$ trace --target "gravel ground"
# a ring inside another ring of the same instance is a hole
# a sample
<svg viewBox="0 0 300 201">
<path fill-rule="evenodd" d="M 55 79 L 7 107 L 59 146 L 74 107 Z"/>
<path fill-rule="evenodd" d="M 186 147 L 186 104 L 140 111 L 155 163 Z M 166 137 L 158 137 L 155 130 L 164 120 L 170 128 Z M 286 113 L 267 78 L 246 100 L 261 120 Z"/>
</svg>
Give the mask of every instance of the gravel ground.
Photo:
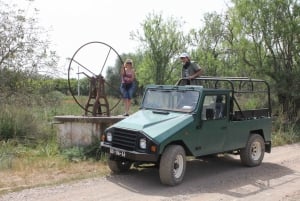
<svg viewBox="0 0 300 201">
<path fill-rule="evenodd" d="M 213 201 L 243 200 L 250 201 L 256 200 L 273 201 L 296 201 L 300 200 L 300 143 L 273 148 L 271 154 L 266 154 L 263 162 L 261 166 L 252 168 L 248 168 L 241 165 L 238 156 L 227 156 L 216 158 L 210 158 L 206 160 L 188 160 L 186 176 L 182 184 L 174 187 L 169 187 L 161 185 L 159 179 L 158 170 L 150 168 L 146 169 L 131 169 L 128 173 L 120 175 L 110 175 L 105 177 L 83 180 L 76 182 L 63 184 L 55 186 L 34 188 L 7 194 L 0 197 L 0 201 L 84 201 L 107 201 L 111 200 L 132 201 L 188 201 L 200 201 L 198 200 Z"/>
</svg>

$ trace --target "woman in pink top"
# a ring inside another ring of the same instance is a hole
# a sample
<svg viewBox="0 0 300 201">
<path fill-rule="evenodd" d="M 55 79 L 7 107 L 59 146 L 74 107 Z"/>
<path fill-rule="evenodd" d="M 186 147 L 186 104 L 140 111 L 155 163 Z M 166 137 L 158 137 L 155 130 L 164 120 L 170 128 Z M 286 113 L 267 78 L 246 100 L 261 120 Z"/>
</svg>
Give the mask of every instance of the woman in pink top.
<svg viewBox="0 0 300 201">
<path fill-rule="evenodd" d="M 124 64 L 121 68 L 121 84 L 120 89 L 123 96 L 125 111 L 124 116 L 129 116 L 129 112 L 131 104 L 131 99 L 132 99 L 135 88 L 135 73 L 133 67 L 133 63 L 132 59 L 126 59 L 125 63 Z"/>
</svg>

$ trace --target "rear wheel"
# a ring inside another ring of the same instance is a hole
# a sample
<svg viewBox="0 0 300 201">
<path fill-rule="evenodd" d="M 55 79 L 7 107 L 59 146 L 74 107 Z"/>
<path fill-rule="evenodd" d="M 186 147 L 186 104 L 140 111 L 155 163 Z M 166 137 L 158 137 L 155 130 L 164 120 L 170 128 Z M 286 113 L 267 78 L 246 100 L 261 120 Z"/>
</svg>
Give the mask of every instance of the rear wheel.
<svg viewBox="0 0 300 201">
<path fill-rule="evenodd" d="M 265 145 L 264 140 L 261 136 L 257 134 L 252 134 L 254 135 L 251 135 L 247 143 L 245 148 L 243 148 L 240 152 L 240 157 L 242 164 L 251 167 L 260 165 L 264 157 L 265 149 Z"/>
<path fill-rule="evenodd" d="M 132 164 L 132 162 L 128 160 L 121 158 L 115 158 L 113 159 L 109 159 L 108 161 L 108 165 L 111 171 L 115 173 L 119 173 L 128 171 L 130 168 Z"/>
<path fill-rule="evenodd" d="M 159 173 L 160 179 L 162 184 L 173 186 L 181 183 L 183 179 L 185 173 L 186 167 L 186 156 L 185 151 L 182 146 L 178 145 L 171 145 L 166 148 L 166 149 L 162 155 L 160 162 L 159 169 Z"/>
</svg>

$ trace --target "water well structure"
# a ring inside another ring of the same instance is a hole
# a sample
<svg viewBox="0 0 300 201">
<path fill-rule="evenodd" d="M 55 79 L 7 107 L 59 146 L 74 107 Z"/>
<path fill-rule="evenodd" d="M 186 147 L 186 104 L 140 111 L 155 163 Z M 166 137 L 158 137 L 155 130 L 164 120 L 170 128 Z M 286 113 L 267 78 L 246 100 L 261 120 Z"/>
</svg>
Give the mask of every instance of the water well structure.
<svg viewBox="0 0 300 201">
<path fill-rule="evenodd" d="M 116 116 L 111 116 L 112 112 L 121 101 L 121 95 L 118 102 L 111 104 L 109 102 L 106 95 L 106 90 L 108 86 L 112 90 L 116 90 L 120 94 L 119 89 L 114 89 L 104 78 L 103 73 L 105 73 L 104 69 L 114 65 L 122 65 L 123 62 L 120 56 L 114 48 L 107 44 L 102 42 L 95 41 L 93 42 L 88 42 L 80 47 L 69 60 L 68 75 L 68 82 L 69 90 L 74 100 L 83 111 L 83 115 L 68 115 L 54 116 L 54 124 L 57 128 L 57 136 L 59 144 L 62 148 L 77 146 L 87 146 L 100 140 L 101 135 L 107 127 L 123 119 L 124 117 L 120 115 Z M 82 96 L 80 90 L 81 80 L 88 81 L 88 95 Z M 76 87 L 73 81 L 77 81 Z"/>
</svg>

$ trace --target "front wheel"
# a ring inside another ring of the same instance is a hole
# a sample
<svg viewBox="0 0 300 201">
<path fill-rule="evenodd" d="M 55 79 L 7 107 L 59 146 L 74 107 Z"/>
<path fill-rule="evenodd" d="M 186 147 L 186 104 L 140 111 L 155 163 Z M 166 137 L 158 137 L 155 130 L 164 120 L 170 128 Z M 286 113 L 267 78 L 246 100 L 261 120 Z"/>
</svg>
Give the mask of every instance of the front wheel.
<svg viewBox="0 0 300 201">
<path fill-rule="evenodd" d="M 247 143 L 245 148 L 241 149 L 240 154 L 241 163 L 247 166 L 252 167 L 260 165 L 264 157 L 265 149 L 265 145 L 264 140 L 261 136 L 257 134 L 252 134 L 254 135 L 251 135 Z"/>
<path fill-rule="evenodd" d="M 169 145 L 163 153 L 160 162 L 159 169 L 159 173 L 160 179 L 162 184 L 173 186 L 181 183 L 183 179 L 185 173 L 186 167 L 186 156 L 185 151 L 182 146 L 178 145 Z"/>
<path fill-rule="evenodd" d="M 118 173 L 125 172 L 129 170 L 132 164 L 132 162 L 128 160 L 120 158 L 112 159 L 109 158 L 108 161 L 108 165 L 110 169 L 113 173 Z"/>
</svg>

